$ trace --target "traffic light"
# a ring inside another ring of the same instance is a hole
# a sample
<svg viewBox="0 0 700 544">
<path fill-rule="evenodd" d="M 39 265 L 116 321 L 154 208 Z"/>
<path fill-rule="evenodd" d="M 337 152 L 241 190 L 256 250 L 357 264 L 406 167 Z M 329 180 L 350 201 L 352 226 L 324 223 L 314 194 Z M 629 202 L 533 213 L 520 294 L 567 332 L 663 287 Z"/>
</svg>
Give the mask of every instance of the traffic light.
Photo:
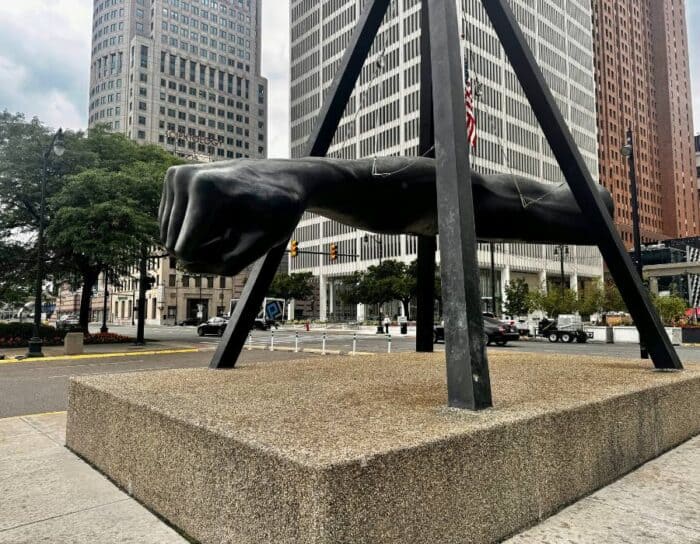
<svg viewBox="0 0 700 544">
<path fill-rule="evenodd" d="M 335 243 L 331 243 L 330 246 L 330 260 L 332 261 L 336 261 L 338 257 L 337 245 Z"/>
<path fill-rule="evenodd" d="M 290 253 L 291 257 L 297 257 L 298 253 L 298 241 L 296 240 L 292 240 L 290 246 Z"/>
</svg>

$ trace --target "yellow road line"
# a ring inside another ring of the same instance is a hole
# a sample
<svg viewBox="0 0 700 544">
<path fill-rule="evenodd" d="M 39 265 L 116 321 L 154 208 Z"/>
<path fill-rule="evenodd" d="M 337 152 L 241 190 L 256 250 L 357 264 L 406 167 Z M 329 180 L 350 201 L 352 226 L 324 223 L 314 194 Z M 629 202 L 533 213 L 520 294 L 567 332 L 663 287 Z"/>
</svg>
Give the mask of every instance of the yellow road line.
<svg viewBox="0 0 700 544">
<path fill-rule="evenodd" d="M 27 418 L 44 416 L 64 414 L 67 413 L 64 409 L 63 411 L 54 411 L 39 413 L 28 414 L 16 416 L 13 416 L 5 418 L 0 418 L 0 422 L 3 421 L 15 419 Z"/>
<path fill-rule="evenodd" d="M 10 359 L 0 360 L 0 365 L 8 364 L 27 363 L 73 360 L 94 359 L 125 357 L 148 355 L 166 355 L 171 354 L 194 353 L 200 351 L 198 348 L 187 348 L 183 349 L 158 350 L 144 351 L 121 352 L 109 353 L 103 353 L 85 354 L 69 356 L 53 356 L 34 358 Z"/>
</svg>

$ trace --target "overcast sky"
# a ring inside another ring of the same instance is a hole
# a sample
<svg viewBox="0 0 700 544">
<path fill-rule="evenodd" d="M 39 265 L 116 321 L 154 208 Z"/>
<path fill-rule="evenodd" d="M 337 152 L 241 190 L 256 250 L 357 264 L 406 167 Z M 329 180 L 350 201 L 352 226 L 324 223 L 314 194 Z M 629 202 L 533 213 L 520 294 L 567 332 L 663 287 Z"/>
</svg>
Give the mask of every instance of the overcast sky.
<svg viewBox="0 0 700 544">
<path fill-rule="evenodd" d="M 36 115 L 47 124 L 55 127 L 84 128 L 87 123 L 92 0 L 0 0 L 0 108 L 15 112 L 23 112 L 29 117 Z M 269 153 L 271 157 L 288 157 L 289 128 L 288 95 L 288 0 L 263 0 L 263 73 L 270 81 L 269 96 L 270 100 Z M 695 132 L 700 132 L 700 31 L 689 32 L 695 120 Z M 700 29 L 700 0 L 686 0 L 689 28 Z"/>
</svg>

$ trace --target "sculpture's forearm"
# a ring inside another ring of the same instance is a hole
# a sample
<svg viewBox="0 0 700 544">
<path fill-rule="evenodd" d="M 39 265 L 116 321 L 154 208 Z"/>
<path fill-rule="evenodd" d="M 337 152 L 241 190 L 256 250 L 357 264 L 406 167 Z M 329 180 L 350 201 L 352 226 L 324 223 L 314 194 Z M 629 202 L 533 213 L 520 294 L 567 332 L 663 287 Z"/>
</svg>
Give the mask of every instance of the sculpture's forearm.
<svg viewBox="0 0 700 544">
<path fill-rule="evenodd" d="M 313 181 L 311 176 L 303 184 L 308 188 L 308 208 L 324 215 L 366 230 L 390 233 L 437 234 L 437 214 L 434 160 L 396 157 L 353 161 L 326 159 L 307 159 L 309 166 L 322 164 L 326 175 Z M 596 240 L 591 239 L 586 222 L 567 185 L 555 185 L 509 175 L 482 176 L 472 172 L 472 185 L 477 236 L 481 239 L 539 242 L 595 244 Z M 601 194 L 612 212 L 612 201 L 608 193 L 601 186 Z"/>
</svg>

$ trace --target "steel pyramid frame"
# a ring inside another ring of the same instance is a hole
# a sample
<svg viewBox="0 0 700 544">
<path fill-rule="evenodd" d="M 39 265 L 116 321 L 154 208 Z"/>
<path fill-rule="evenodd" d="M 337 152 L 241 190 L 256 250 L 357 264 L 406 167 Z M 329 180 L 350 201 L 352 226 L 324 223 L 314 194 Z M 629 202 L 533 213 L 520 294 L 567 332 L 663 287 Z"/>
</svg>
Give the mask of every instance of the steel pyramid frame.
<svg viewBox="0 0 700 544">
<path fill-rule="evenodd" d="M 454 0 L 422 0 L 422 64 L 420 153 L 429 154 L 435 149 L 439 230 L 441 239 L 441 269 L 445 326 L 448 402 L 450 406 L 477 410 L 491 407 L 492 401 L 488 364 L 483 338 L 474 216 L 470 179 L 469 152 L 466 135 L 463 79 L 457 11 Z M 682 369 L 682 365 L 597 191 L 596 186 L 510 7 L 507 0 L 482 0 L 483 5 L 579 206 L 588 218 L 600 250 L 647 347 L 657 369 Z M 367 0 L 339 69 L 331 86 L 306 149 L 306 156 L 325 156 L 390 3 L 390 0 Z M 287 247 L 286 243 L 276 247 L 255 263 L 236 309 L 210 364 L 211 368 L 232 368 L 245 344 L 250 328 Z M 432 298 L 435 245 L 435 237 L 420 237 L 419 242 L 419 304 L 417 349 L 432 352 Z"/>
</svg>

